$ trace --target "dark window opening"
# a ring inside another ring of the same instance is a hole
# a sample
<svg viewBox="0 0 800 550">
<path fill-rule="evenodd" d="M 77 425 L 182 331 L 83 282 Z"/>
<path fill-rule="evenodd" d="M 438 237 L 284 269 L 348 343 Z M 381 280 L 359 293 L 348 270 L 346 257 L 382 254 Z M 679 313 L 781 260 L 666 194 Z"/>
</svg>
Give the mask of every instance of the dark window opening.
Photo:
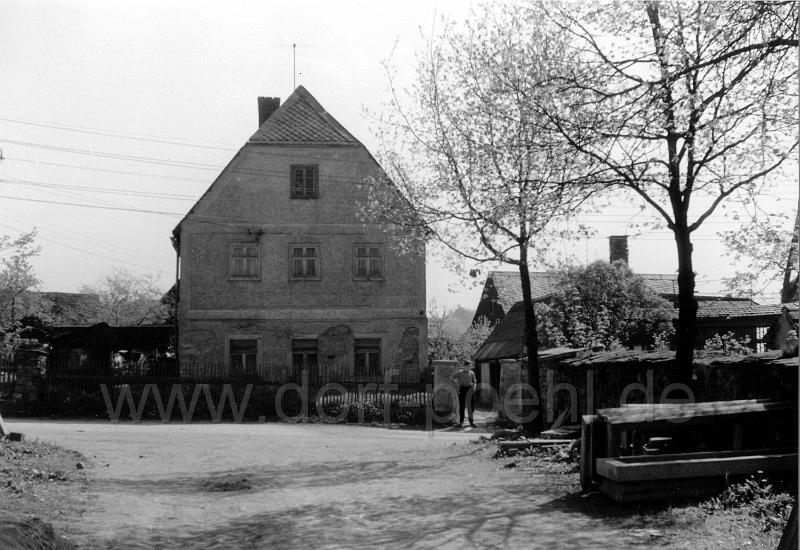
<svg viewBox="0 0 800 550">
<path fill-rule="evenodd" d="M 382 252 L 381 247 L 375 246 L 357 246 L 355 249 L 356 277 L 361 278 L 370 278 L 379 279 L 383 277 L 383 271 Z"/>
<path fill-rule="evenodd" d="M 318 343 L 316 339 L 292 339 L 292 366 L 294 375 L 299 377 L 304 370 L 309 370 L 309 376 L 313 376 L 317 373 L 318 357 Z"/>
<path fill-rule="evenodd" d="M 291 168 L 291 198 L 296 199 L 314 199 L 318 197 L 318 165 L 293 165 Z"/>
<path fill-rule="evenodd" d="M 256 374 L 256 366 L 258 345 L 256 339 L 231 339 L 229 344 L 230 364 L 230 372 L 233 375 L 250 374 Z"/>
<path fill-rule="evenodd" d="M 258 244 L 243 244 L 241 245 L 234 245 L 231 250 L 230 277 L 235 278 L 246 278 L 251 279 L 258 278 Z"/>
<path fill-rule="evenodd" d="M 355 374 L 360 375 L 381 376 L 380 339 L 365 339 L 357 339 L 355 343 Z"/>
<path fill-rule="evenodd" d="M 291 262 L 292 268 L 292 278 L 317 278 L 319 273 L 318 266 L 318 251 L 316 246 L 292 246 Z"/>
</svg>

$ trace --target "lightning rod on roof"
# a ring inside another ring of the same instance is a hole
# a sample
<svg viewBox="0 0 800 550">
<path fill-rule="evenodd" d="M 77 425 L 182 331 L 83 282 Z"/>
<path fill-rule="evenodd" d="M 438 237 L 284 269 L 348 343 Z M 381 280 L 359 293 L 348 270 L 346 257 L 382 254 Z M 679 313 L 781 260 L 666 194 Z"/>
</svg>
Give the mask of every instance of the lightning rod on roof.
<svg viewBox="0 0 800 550">
<path fill-rule="evenodd" d="M 296 89 L 296 43 L 293 43 L 293 90 Z"/>
</svg>

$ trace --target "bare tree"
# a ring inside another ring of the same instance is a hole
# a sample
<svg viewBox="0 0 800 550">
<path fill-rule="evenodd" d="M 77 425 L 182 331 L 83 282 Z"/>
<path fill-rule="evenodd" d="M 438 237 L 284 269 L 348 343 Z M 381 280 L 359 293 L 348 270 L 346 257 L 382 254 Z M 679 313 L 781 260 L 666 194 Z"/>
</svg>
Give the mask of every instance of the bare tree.
<svg viewBox="0 0 800 550">
<path fill-rule="evenodd" d="M 163 293 L 156 285 L 153 276 L 138 275 L 125 270 L 115 269 L 112 273 L 94 285 L 85 285 L 80 292 L 99 296 L 97 301 L 82 304 L 78 313 L 93 322 L 105 322 L 113 326 L 138 326 L 144 324 L 153 324 L 164 323 L 169 314 L 169 307 L 162 301 Z"/>
<path fill-rule="evenodd" d="M 539 391 L 537 337 L 530 283 L 531 249 L 545 248 L 544 230 L 575 212 L 591 194 L 591 188 L 576 185 L 586 179 L 586 169 L 579 170 L 579 154 L 540 126 L 538 110 L 543 103 L 555 108 L 558 100 L 544 84 L 552 63 L 563 60 L 565 50 L 561 31 L 541 28 L 535 19 L 518 18 L 518 9 L 484 9 L 462 27 L 445 21 L 443 31 L 429 41 L 427 49 L 416 59 L 417 77 L 411 90 L 396 90 L 390 77 L 394 101 L 381 121 L 383 131 L 379 158 L 390 179 L 371 183 L 367 209 L 371 214 L 370 219 L 412 238 L 410 242 L 434 241 L 458 257 L 474 262 L 505 262 L 519 268 L 524 300 L 529 383 Z M 539 415 L 529 426 L 534 432 L 542 429 Z"/>
<path fill-rule="evenodd" d="M 554 110 L 543 104 L 549 122 L 576 152 L 604 166 L 609 187 L 628 189 L 637 195 L 672 230 L 678 253 L 678 313 L 676 360 L 681 380 L 690 380 L 697 330 L 692 235 L 727 199 L 749 200 L 789 158 L 797 158 L 797 4 L 793 2 L 711 2 L 699 0 L 658 1 L 593 4 L 589 7 L 555 4 L 545 5 L 551 20 L 570 36 L 575 66 L 553 78 L 561 83 L 560 93 L 573 99 L 568 109 Z"/>
<path fill-rule="evenodd" d="M 737 229 L 724 232 L 722 236 L 728 253 L 738 261 L 747 261 L 747 269 L 736 273 L 725 279 L 725 286 L 732 293 L 739 296 L 757 297 L 766 291 L 774 283 L 781 282 L 780 301 L 784 303 L 798 301 L 798 233 L 800 229 L 800 212 L 796 213 L 793 228 L 789 216 L 764 212 L 759 209 L 747 222 Z"/>
</svg>

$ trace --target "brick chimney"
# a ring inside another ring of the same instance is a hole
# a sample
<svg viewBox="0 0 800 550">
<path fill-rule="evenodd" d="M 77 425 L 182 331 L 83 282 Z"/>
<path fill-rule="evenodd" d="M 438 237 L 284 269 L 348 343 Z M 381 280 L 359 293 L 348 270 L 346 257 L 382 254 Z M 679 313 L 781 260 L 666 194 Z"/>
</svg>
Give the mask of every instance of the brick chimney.
<svg viewBox="0 0 800 550">
<path fill-rule="evenodd" d="M 258 97 L 259 128 L 280 105 L 280 98 L 272 97 Z"/>
<path fill-rule="evenodd" d="M 627 235 L 623 235 L 619 236 L 609 236 L 609 250 L 610 254 L 608 262 L 613 263 L 618 260 L 622 260 L 626 263 L 628 263 L 629 257 L 628 244 L 627 239 L 628 239 Z"/>
</svg>

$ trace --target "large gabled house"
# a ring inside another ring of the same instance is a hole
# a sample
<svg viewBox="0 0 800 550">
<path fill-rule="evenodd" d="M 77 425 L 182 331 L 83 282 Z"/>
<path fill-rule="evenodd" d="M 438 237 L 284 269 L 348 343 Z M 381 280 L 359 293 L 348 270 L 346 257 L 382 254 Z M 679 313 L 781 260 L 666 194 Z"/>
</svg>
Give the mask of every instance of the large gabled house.
<svg viewBox="0 0 800 550">
<path fill-rule="evenodd" d="M 277 98 L 259 98 L 259 127 L 173 231 L 173 243 L 178 254 L 178 354 L 182 376 L 253 376 L 277 382 L 300 378 L 302 374 L 331 381 L 395 379 L 418 380 L 422 372 L 422 359 L 427 356 L 427 334 L 424 249 L 402 255 L 379 227 L 365 224 L 359 214 L 370 178 L 387 177 L 366 148 L 324 109 L 302 85 L 281 105 Z"/>
</svg>

